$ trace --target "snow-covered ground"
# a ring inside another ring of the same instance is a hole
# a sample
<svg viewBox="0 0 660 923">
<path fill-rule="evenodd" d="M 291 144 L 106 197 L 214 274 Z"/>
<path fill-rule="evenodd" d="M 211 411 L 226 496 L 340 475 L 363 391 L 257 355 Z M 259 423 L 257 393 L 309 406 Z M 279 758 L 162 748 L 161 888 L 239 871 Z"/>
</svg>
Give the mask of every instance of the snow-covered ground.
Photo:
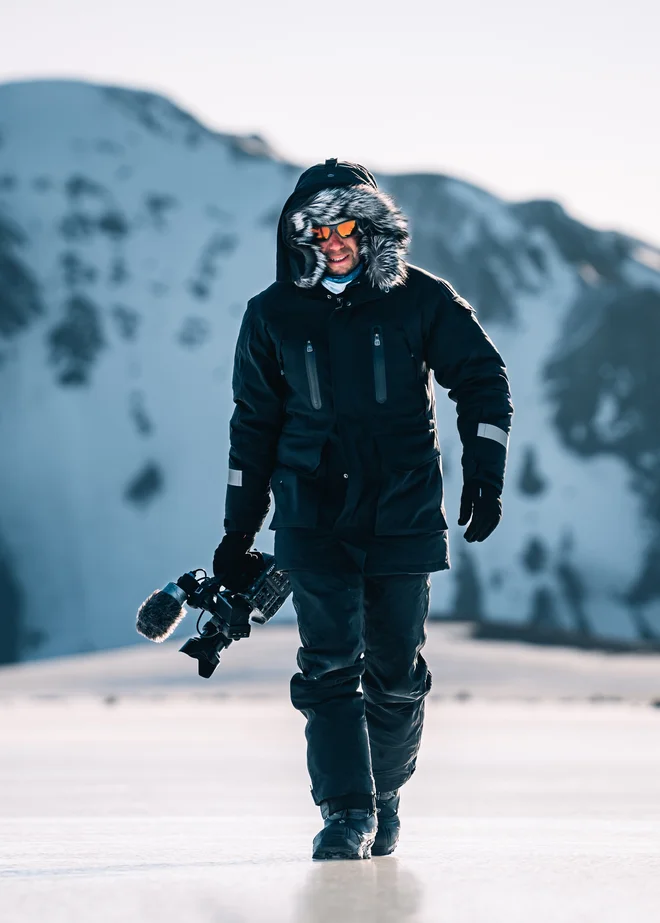
<svg viewBox="0 0 660 923">
<path fill-rule="evenodd" d="M 471 641 L 462 627 L 431 624 L 426 651 L 434 676 L 419 767 L 402 796 L 403 836 L 395 856 L 360 862 L 313 863 L 310 843 L 321 822 L 309 795 L 302 719 L 288 703 L 288 677 L 295 669 L 296 635 L 289 625 L 255 628 L 252 639 L 231 646 L 210 682 L 195 677 L 195 664 L 167 643 L 7 668 L 0 672 L 0 912 L 3 923 L 145 921 L 200 923 L 336 923 L 510 923 L 655 921 L 660 900 L 660 710 L 651 706 L 660 684 L 657 658 L 591 654 Z"/>
<path fill-rule="evenodd" d="M 275 620 L 266 626 L 253 625 L 250 639 L 235 642 L 222 655 L 220 666 L 209 681 L 198 678 L 196 661 L 177 651 L 187 635 L 157 645 L 142 639 L 135 647 L 0 667 L 0 703 L 9 696 L 157 696 L 178 693 L 204 697 L 280 697 L 288 695 L 288 681 L 295 669 L 298 638 L 295 626 Z M 530 646 L 522 643 L 473 641 L 468 624 L 431 621 L 424 653 L 433 672 L 433 696 L 465 697 L 476 696 L 497 699 L 537 698 L 586 699 L 620 698 L 645 704 L 660 698 L 660 656 L 651 653 L 615 654 Z M 195 633 L 195 617 L 189 614 L 182 624 L 189 636 Z"/>
</svg>

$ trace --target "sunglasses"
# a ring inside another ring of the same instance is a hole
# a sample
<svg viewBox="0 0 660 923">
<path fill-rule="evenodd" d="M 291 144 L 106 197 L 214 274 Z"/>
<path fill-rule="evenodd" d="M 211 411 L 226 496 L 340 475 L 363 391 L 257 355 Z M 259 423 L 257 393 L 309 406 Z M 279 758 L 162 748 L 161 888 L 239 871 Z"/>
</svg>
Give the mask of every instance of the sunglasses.
<svg viewBox="0 0 660 923">
<path fill-rule="evenodd" d="M 338 234 L 341 238 L 348 238 L 358 231 L 357 222 L 354 218 L 335 225 L 329 225 L 311 228 L 314 237 L 318 240 L 329 240 L 333 230 L 336 230 Z"/>
</svg>

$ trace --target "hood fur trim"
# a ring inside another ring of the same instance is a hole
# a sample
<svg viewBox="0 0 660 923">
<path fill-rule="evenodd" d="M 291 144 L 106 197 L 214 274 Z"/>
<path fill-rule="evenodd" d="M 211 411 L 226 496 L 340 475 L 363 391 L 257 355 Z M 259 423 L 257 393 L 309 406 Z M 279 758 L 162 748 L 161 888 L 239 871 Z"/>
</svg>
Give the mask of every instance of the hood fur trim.
<svg viewBox="0 0 660 923">
<path fill-rule="evenodd" d="M 327 259 L 312 235 L 311 228 L 326 224 L 335 224 L 348 217 L 358 219 L 360 230 L 358 249 L 364 263 L 367 276 L 373 285 L 386 292 L 391 288 L 403 284 L 407 276 L 406 254 L 410 239 L 407 220 L 389 195 L 365 183 L 351 186 L 328 187 L 317 192 L 301 205 L 285 215 L 285 238 L 288 245 L 305 253 L 305 270 L 295 284 L 302 288 L 311 288 L 320 281 L 326 271 Z"/>
</svg>

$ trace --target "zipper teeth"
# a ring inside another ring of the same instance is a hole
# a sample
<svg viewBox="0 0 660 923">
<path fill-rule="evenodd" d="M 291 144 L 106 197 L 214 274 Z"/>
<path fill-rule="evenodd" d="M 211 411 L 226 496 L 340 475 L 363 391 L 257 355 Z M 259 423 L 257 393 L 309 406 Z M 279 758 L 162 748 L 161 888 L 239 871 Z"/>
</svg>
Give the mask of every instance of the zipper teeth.
<svg viewBox="0 0 660 923">
<path fill-rule="evenodd" d="M 314 347 L 309 339 L 306 344 L 305 359 L 311 402 L 314 409 L 320 409 L 322 405 Z"/>
<path fill-rule="evenodd" d="M 385 403 L 387 399 L 387 392 L 385 367 L 382 332 L 380 327 L 374 327 L 372 331 L 373 355 L 375 390 L 376 401 L 379 403 Z"/>
</svg>

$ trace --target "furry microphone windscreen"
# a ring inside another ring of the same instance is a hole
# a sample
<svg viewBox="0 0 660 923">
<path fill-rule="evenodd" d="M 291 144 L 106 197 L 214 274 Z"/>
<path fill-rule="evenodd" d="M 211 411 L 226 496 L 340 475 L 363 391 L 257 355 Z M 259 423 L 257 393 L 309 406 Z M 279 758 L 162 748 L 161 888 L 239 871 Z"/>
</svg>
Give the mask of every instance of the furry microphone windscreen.
<svg viewBox="0 0 660 923">
<path fill-rule="evenodd" d="M 162 642 L 172 634 L 186 614 L 187 610 L 183 608 L 181 602 L 163 590 L 156 590 L 143 602 L 138 611 L 136 627 L 138 632 L 146 638 L 156 642 Z"/>
</svg>

